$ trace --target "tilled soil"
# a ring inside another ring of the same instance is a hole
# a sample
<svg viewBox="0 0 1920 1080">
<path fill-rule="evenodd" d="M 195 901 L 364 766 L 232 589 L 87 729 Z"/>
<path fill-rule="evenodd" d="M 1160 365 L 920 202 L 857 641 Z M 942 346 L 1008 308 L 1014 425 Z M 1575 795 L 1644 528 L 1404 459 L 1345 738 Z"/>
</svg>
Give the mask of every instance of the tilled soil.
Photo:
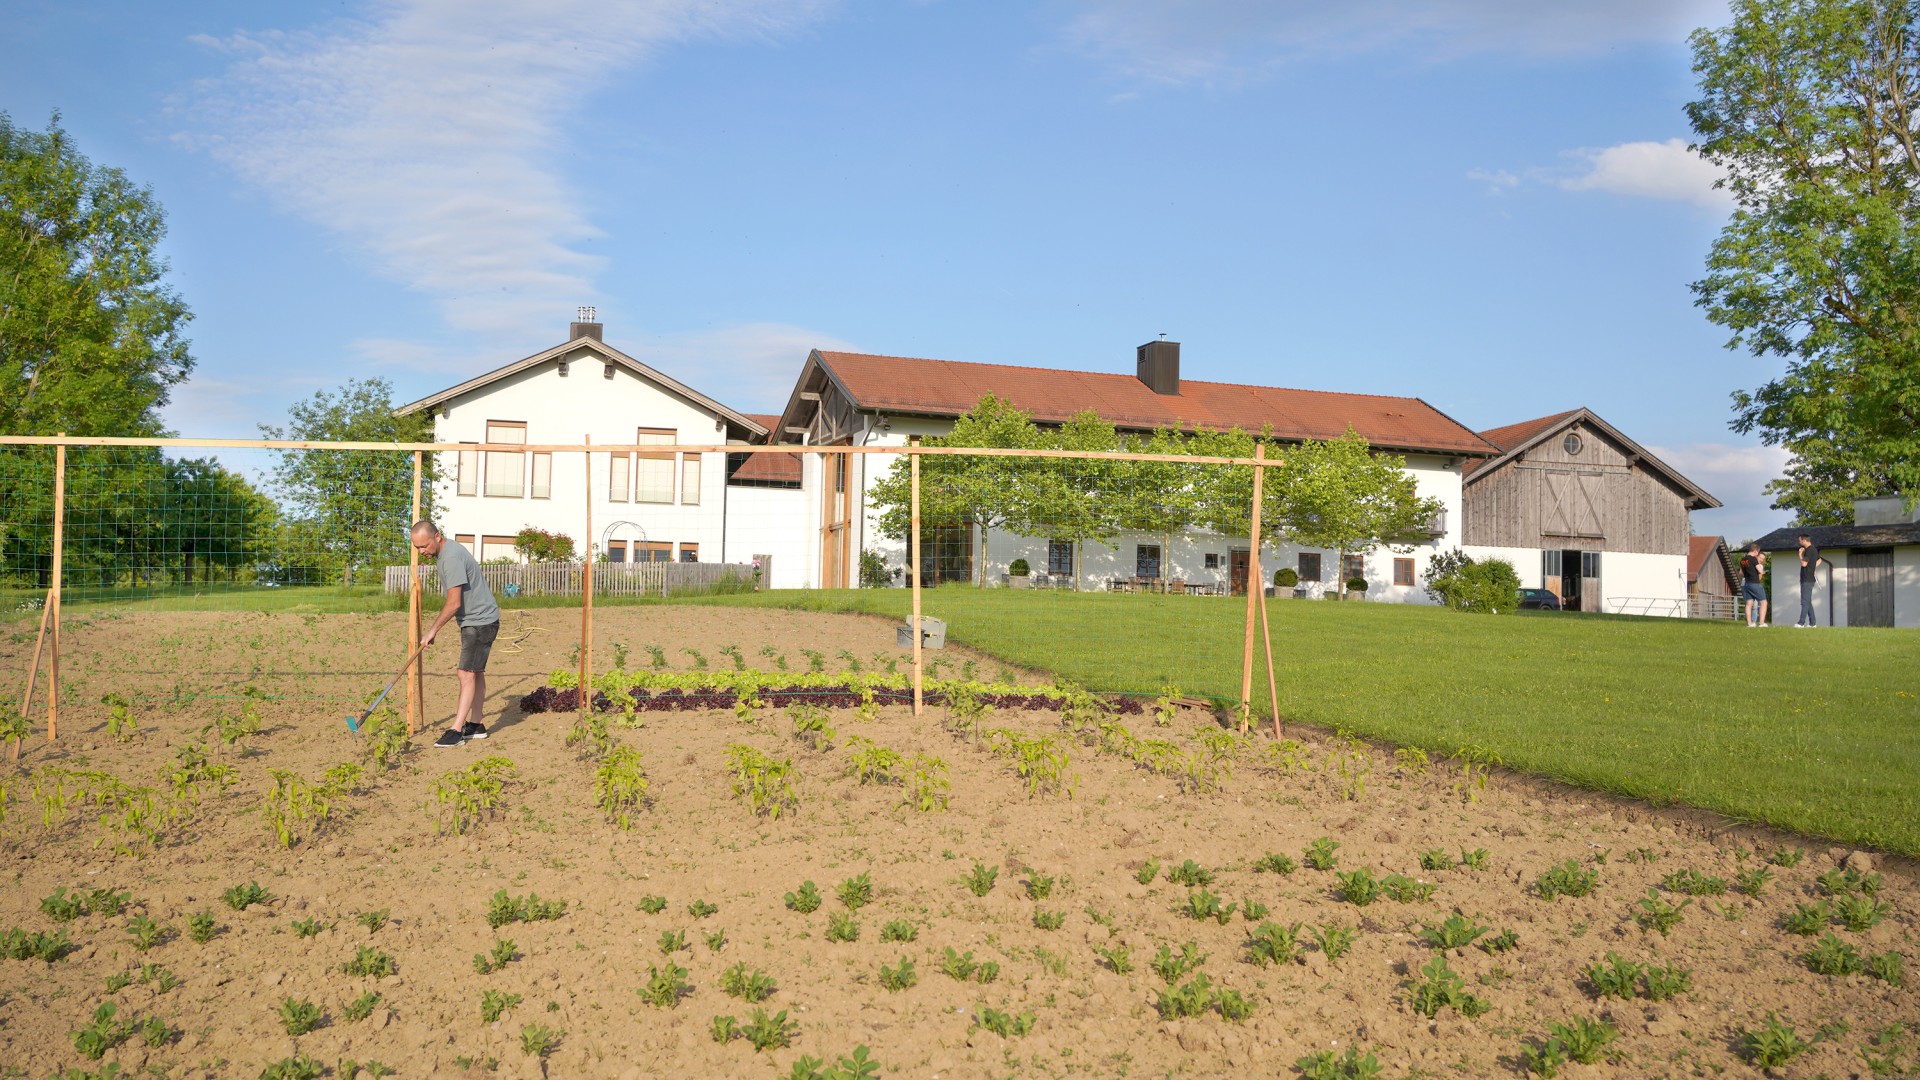
<svg viewBox="0 0 1920 1080">
<path fill-rule="evenodd" d="M 889 1076 L 1289 1074 L 1302 1054 L 1359 1045 L 1378 1055 L 1387 1077 L 1520 1075 L 1520 1052 L 1555 1022 L 1594 1017 L 1618 1028 L 1603 1064 L 1566 1066 L 1561 1075 L 1757 1075 L 1737 1047 L 1774 1012 L 1814 1042 L 1784 1075 L 1868 1075 L 1862 1052 L 1890 1025 L 1920 1017 L 1915 991 L 1864 976 L 1817 976 L 1803 960 L 1815 940 L 1783 931 L 1782 917 L 1824 895 L 1814 879 L 1852 853 L 1498 774 L 1480 791 L 1451 763 L 1426 764 L 1300 732 L 1297 761 L 1287 768 L 1260 734 L 1220 789 L 1200 794 L 1066 736 L 1055 713 L 993 714 L 983 725 L 1062 737 L 1079 779 L 1072 798 L 1028 795 L 1007 759 L 943 729 L 940 712 L 886 708 L 871 722 L 836 712 L 834 749 L 808 749 L 776 708 L 745 723 L 731 712 L 651 713 L 615 736 L 644 755 L 652 805 L 623 833 L 592 804 L 593 765 L 563 743 L 572 716 L 522 716 L 512 703 L 563 664 L 579 632 L 572 612 L 531 612 L 519 628 L 510 612 L 489 683 L 490 739 L 448 751 L 419 746 L 291 851 L 278 847 L 259 810 L 277 768 L 311 779 L 361 750 L 340 718 L 390 674 L 404 644 L 398 616 L 129 615 L 69 630 L 60 742 L 38 742 L 7 772 L 4 841 L 15 879 L 0 895 L 0 929 L 66 930 L 77 948 L 57 963 L 0 959 L 0 1065 L 19 1076 L 98 1068 L 73 1042 L 103 1000 L 123 1019 L 161 1018 L 170 1034 L 152 1049 L 136 1033 L 105 1055 L 132 1074 L 250 1078 L 272 1063 L 302 1053 L 345 1075 L 342 1063 L 379 1061 L 403 1076 L 785 1076 L 801 1054 L 834 1059 L 866 1044 Z M 217 750 L 241 778 L 139 857 L 115 853 L 88 819 L 43 827 L 31 772 L 49 764 L 146 784 L 217 715 L 239 711 L 243 686 L 264 690 L 267 728 L 245 756 Z M 639 668 L 657 643 L 677 670 L 736 641 L 753 667 L 771 668 L 762 644 L 805 671 L 804 649 L 853 652 L 867 666 L 897 655 L 890 623 L 853 617 L 697 607 L 602 610 L 596 658 L 604 668 L 617 641 Z M 1447 959 L 1488 1012 L 1417 1014 L 1411 985 L 1436 953 L 1417 933 L 1455 910 L 1519 939 L 1511 951 L 1455 950 Z M 1728 880 L 1781 847 L 1804 855 L 1759 893 L 1698 896 L 1665 937 L 1638 925 L 1639 900 L 1683 868 Z M 503 811 L 465 835 L 438 835 L 426 805 L 436 780 L 489 754 L 514 763 Z M 861 784 L 846 772 L 851 736 L 945 760 L 953 786 L 945 812 L 915 813 L 895 783 Z M 1185 859 L 1211 870 L 1220 902 L 1269 907 L 1263 921 L 1302 926 L 1299 959 L 1271 967 L 1247 962 L 1250 921 L 1186 918 L 1190 889 L 1166 878 Z M 1206 958 L 1198 972 L 1253 1001 L 1250 1017 L 1161 1019 L 1154 953 L 1191 941 Z M 1293 858 L 1319 836 L 1338 841 L 1338 866 L 1435 883 L 1429 901 L 1346 903 L 1334 871 L 1255 872 L 1270 851 Z M 722 992 L 721 973 L 742 962 L 775 982 L 765 1009 L 786 1012 L 793 1043 L 758 1054 L 746 1041 L 714 1042 L 712 1019 L 754 1008 Z M 759 819 L 732 793 L 726 747 L 740 742 L 794 762 L 801 777 L 797 815 Z M 1912 870 L 1881 864 L 1883 919 L 1862 932 L 1826 927 L 1865 956 L 1898 951 L 1920 967 Z M 1692 969 L 1692 990 L 1671 1001 L 1599 999 L 1582 971 L 1607 955 Z M 128 912 L 56 923 L 39 906 L 58 887 L 129 891 Z M 560 919 L 488 928 L 488 898 L 499 890 L 567 901 Z M 852 943 L 827 940 L 837 884 L 865 872 L 875 888 Z M 1591 896 L 1539 899 L 1534 881 L 1568 858 L 1599 873 Z M 1150 715 L 1126 718 L 1135 734 L 1189 745 L 1217 719 L 1188 709 L 1162 727 Z M 670 961 L 687 969 L 691 992 L 672 1009 L 644 1004 L 636 991 Z M 135 695 L 139 733 L 124 744 L 108 737 L 101 695 Z M 451 643 L 432 657 L 428 717 L 442 722 L 451 704 Z M 275 1010 L 289 996 L 317 1002 L 326 1018 L 311 1034 L 288 1036 Z M 993 983 L 955 980 L 940 971 L 947 948 L 1000 965 Z M 371 980 L 341 970 L 363 944 L 392 955 L 398 974 Z M 1485 869 L 1421 870 L 1422 851 L 1486 851 Z M 983 1007 L 1034 1018 L 1028 1035 L 1005 1037 L 976 1026 Z M 221 902 L 227 887 L 257 880 L 275 899 L 237 913 Z M 545 1059 L 522 1053 L 522 1029 L 534 1023 L 564 1033 Z M 1352 951 L 1329 962 L 1311 928 L 1356 928 Z M 143 913 L 172 934 L 142 953 L 126 927 Z M 811 879 L 826 899 L 811 915 L 789 910 L 782 897 Z M 487 989 L 521 996 L 498 1023 L 483 1024 L 479 1004 Z M 511 938 L 521 958 L 488 975 L 473 959 Z M 978 898 L 960 883 L 977 862 L 999 869 L 994 889 Z M 203 945 L 184 933 L 190 914 L 213 912 L 222 931 Z M 879 970 L 913 960 L 917 983 L 890 993 Z M 370 990 L 382 998 L 367 1020 L 348 1020 L 344 1006 Z M 5 670 L 23 670 L 31 641 L 0 645 Z M 1125 947 L 1133 970 L 1117 974 L 1096 950 Z M 1897 1070 L 1915 1069 L 1920 1051 L 1893 1041 Z M 913 941 L 882 942 L 884 925 L 912 923 Z M 663 956 L 659 939 L 683 930 L 687 949 Z M 1046 899 L 1029 898 L 1026 881 L 1056 878 Z M 390 920 L 371 932 L 356 918 L 381 908 Z M 1060 929 L 1036 927 L 1036 912 L 1065 915 Z M 668 901 L 657 915 L 636 906 L 652 894 Z M 973 656 L 983 679 L 1000 664 Z"/>
</svg>

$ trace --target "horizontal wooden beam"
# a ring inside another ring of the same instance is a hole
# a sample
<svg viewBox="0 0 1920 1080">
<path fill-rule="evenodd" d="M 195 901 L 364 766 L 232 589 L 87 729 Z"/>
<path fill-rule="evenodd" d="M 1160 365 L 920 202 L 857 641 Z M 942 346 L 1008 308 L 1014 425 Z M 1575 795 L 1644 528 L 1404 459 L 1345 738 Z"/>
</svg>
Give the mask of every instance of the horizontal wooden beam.
<svg viewBox="0 0 1920 1080">
<path fill-rule="evenodd" d="M 821 394 L 813 391 L 801 391 L 799 395 L 800 400 L 818 403 L 821 399 Z"/>
</svg>

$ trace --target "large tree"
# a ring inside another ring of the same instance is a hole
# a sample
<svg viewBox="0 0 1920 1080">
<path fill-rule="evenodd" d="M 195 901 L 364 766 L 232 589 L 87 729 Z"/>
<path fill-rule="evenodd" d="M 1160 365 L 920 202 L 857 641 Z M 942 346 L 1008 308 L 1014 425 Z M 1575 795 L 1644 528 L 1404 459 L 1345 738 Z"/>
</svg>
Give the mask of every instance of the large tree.
<svg viewBox="0 0 1920 1080">
<path fill-rule="evenodd" d="M 285 542 L 289 566 L 316 566 L 326 582 L 353 585 L 356 571 L 408 562 L 407 528 L 412 514 L 413 469 L 411 453 L 400 451 L 282 450 L 272 475 L 276 495 L 285 506 Z M 348 380 L 336 393 L 322 390 L 290 407 L 287 426 L 259 425 L 264 437 L 275 440 L 398 443 L 432 441 L 432 418 L 428 412 L 395 417 L 390 386 L 384 379 Z M 422 516 L 432 517 L 433 461 L 430 453 L 423 459 Z"/>
<path fill-rule="evenodd" d="M 1787 448 L 1795 456 L 1786 476 L 1768 485 L 1778 507 L 1795 509 L 1804 524 L 1846 521 L 1851 495 L 1897 491 L 1920 498 L 1920 175 L 1920 0 L 1734 0 L 1728 26 L 1696 31 L 1691 40 L 1701 97 L 1687 107 L 1702 156 L 1723 168 L 1736 209 L 1708 256 L 1706 276 L 1692 286 L 1709 318 L 1733 331 L 1729 345 L 1785 359 L 1784 373 L 1754 390 L 1736 392 L 1734 428 Z"/>
<path fill-rule="evenodd" d="M 1439 500 L 1421 497 L 1400 456 L 1373 452 L 1366 439 L 1350 429 L 1340 439 L 1308 441 L 1286 448 L 1281 467 L 1270 470 L 1264 494 L 1274 531 L 1304 546 L 1335 550 L 1341 555 L 1340 579 L 1345 579 L 1345 555 L 1383 545 L 1399 550 L 1411 550 L 1411 545 L 1427 538 L 1426 524 L 1443 507 Z"/>
<path fill-rule="evenodd" d="M 163 434 L 158 410 L 167 403 L 169 389 L 185 379 L 194 364 L 183 331 L 191 317 L 185 303 L 164 282 L 168 264 L 155 251 L 165 232 L 163 212 L 149 189 L 136 185 L 118 169 L 95 165 L 75 148 L 55 116 L 45 132 L 19 129 L 0 111 L 0 433 L 49 434 L 63 430 L 75 435 L 144 436 Z"/>
</svg>

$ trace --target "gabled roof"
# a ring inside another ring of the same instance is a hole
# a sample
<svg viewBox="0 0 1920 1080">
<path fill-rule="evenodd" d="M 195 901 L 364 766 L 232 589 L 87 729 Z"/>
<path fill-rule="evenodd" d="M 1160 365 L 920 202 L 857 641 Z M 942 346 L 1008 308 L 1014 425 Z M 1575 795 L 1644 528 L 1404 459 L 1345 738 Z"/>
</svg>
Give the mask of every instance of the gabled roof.
<svg viewBox="0 0 1920 1080">
<path fill-rule="evenodd" d="M 802 480 L 802 465 L 798 455 L 789 453 L 760 453 L 746 452 L 739 455 L 740 465 L 729 474 L 730 480 L 799 484 Z M 745 415 L 771 432 L 777 427 L 780 420 L 778 415 L 749 413 Z"/>
<path fill-rule="evenodd" d="M 593 337 L 582 336 L 557 345 L 395 409 L 396 416 L 431 408 L 515 374 L 551 361 L 577 359 L 583 351 L 620 366 L 710 411 L 761 439 L 771 430 L 768 426 L 732 409 Z"/>
<path fill-rule="evenodd" d="M 1498 449 L 1420 398 L 1327 392 L 1181 379 L 1178 395 L 1158 395 L 1133 375 L 815 350 L 808 358 L 808 369 L 819 368 L 859 409 L 897 414 L 952 418 L 969 411 L 987 394 L 998 395 L 1042 423 L 1061 423 L 1090 408 L 1122 430 L 1145 431 L 1160 427 L 1241 429 L 1256 433 L 1270 426 L 1278 439 L 1337 439 L 1349 426 L 1382 449 L 1484 456 Z M 810 371 L 805 371 L 783 418 L 793 416 Z"/>
<path fill-rule="evenodd" d="M 1797 547 L 1797 535 L 1806 531 L 1817 547 L 1840 549 L 1920 545 L 1920 523 L 1903 524 L 1789 527 L 1774 530 L 1757 540 L 1764 552 L 1792 551 Z"/>
<path fill-rule="evenodd" d="M 1692 536 L 1689 542 L 1689 550 L 1687 578 L 1689 585 L 1695 584 L 1710 565 L 1715 566 L 1731 587 L 1738 575 L 1729 565 L 1729 557 L 1724 538 L 1720 536 Z"/>
<path fill-rule="evenodd" d="M 1469 461 L 1463 468 L 1463 483 L 1470 483 L 1521 457 L 1529 450 L 1574 424 L 1583 422 L 1600 431 L 1625 449 L 1629 455 L 1679 488 L 1689 499 L 1689 509 L 1721 507 L 1721 502 L 1588 409 L 1578 408 L 1573 410 L 1480 432 L 1481 438 L 1499 447 L 1502 452 L 1489 460 Z"/>
</svg>

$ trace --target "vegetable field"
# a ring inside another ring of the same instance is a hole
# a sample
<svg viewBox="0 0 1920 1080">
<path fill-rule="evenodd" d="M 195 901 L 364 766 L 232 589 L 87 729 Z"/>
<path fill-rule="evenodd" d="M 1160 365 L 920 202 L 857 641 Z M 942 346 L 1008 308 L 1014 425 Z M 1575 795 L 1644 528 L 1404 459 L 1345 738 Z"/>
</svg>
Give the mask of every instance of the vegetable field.
<svg viewBox="0 0 1920 1080">
<path fill-rule="evenodd" d="M 1320 729 L 1240 735 L 1231 719 L 1151 691 L 1119 701 L 974 651 L 945 650 L 924 717 L 912 718 L 891 621 L 818 612 L 678 604 L 599 612 L 594 685 L 577 686 L 566 612 L 509 612 L 489 679 L 491 738 L 440 751 L 386 714 L 356 737 L 341 716 L 385 680 L 401 614 L 88 613 L 69 634 L 59 743 L 32 742 L 0 775 L 0 838 L 14 875 L 0 902 L 0 1062 L 20 1076 L 1012 1076 L 1303 1075 L 1309 1078 L 1522 1075 L 1898 1075 L 1916 1068 L 1916 881 L 1906 862 L 1517 777 L 1486 747 L 1429 753 Z M 451 707 L 451 648 L 431 655 L 430 717 Z M 0 662 L 23 667 L 26 645 L 12 641 Z"/>
</svg>

